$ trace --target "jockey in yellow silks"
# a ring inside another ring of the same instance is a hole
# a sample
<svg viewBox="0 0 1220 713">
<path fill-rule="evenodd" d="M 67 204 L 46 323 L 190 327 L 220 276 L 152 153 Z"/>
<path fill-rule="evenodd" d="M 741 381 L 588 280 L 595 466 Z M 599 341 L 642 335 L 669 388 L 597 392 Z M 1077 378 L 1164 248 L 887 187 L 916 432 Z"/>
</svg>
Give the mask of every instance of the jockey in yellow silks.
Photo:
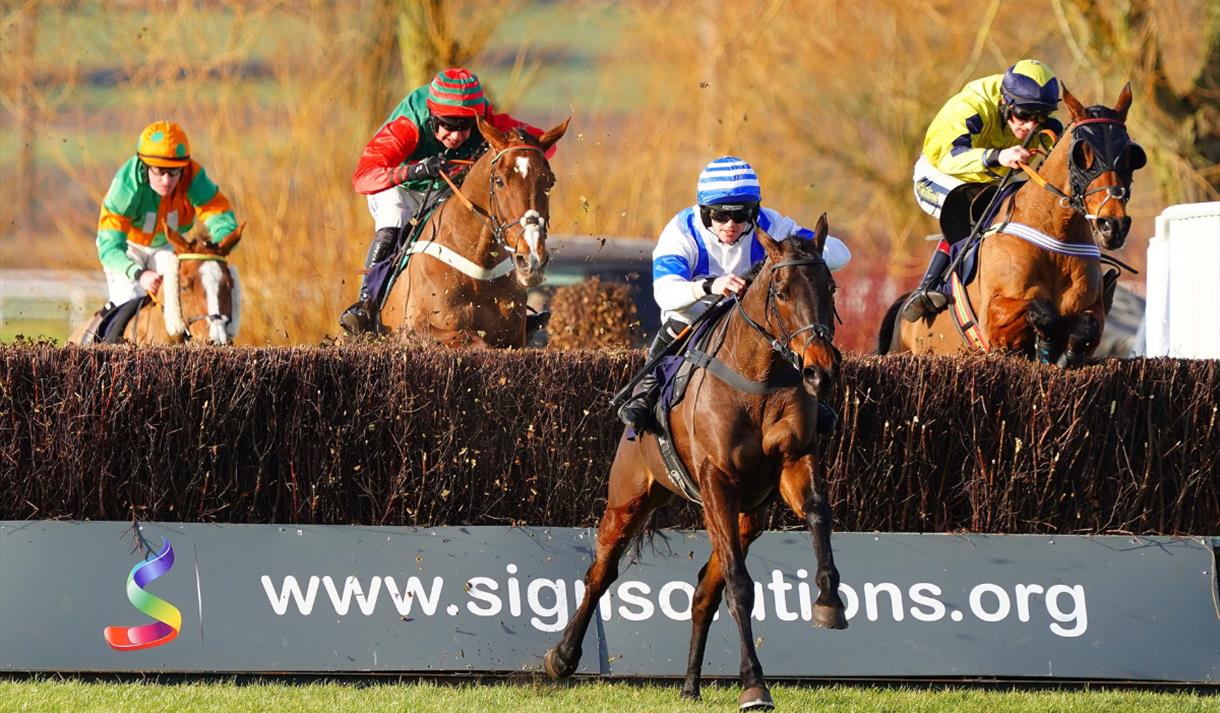
<svg viewBox="0 0 1220 713">
<path fill-rule="evenodd" d="M 214 243 L 219 243 L 238 226 L 229 202 L 199 163 L 191 158 L 189 139 L 180 126 L 172 122 L 157 120 L 140 133 L 136 153 L 116 173 L 102 202 L 96 244 L 106 278 L 110 304 L 117 306 L 137 297 L 156 292 L 169 265 L 176 271 L 177 262 L 165 234 L 167 228 L 185 234 L 193 227 L 197 218 L 204 222 Z"/>
<path fill-rule="evenodd" d="M 1047 127 L 1059 135 L 1063 125 L 1051 116 L 1060 102 L 1060 84 L 1050 68 L 1037 60 L 1023 58 L 1005 72 L 972 81 L 944 104 L 927 130 L 921 155 L 915 166 L 913 178 L 915 196 L 922 209 L 945 224 L 948 217 L 940 215 L 947 196 L 956 188 L 969 184 L 980 186 L 996 183 L 1029 159 L 1032 151 L 1021 144 L 1034 132 Z M 945 231 L 922 281 L 903 306 L 901 315 L 909 321 L 916 321 L 943 308 L 947 300 L 937 289 L 950 260 L 950 244 L 963 235 L 951 235 Z"/>
</svg>

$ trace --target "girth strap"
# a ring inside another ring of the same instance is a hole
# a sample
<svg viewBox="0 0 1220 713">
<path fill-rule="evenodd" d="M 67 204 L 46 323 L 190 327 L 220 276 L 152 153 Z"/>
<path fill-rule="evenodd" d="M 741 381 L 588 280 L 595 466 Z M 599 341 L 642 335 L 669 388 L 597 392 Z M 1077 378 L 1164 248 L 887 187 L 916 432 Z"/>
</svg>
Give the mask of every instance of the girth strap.
<svg viewBox="0 0 1220 713">
<path fill-rule="evenodd" d="M 682 356 L 698 368 L 703 368 L 726 384 L 738 390 L 757 396 L 764 396 L 780 390 L 798 385 L 801 381 L 799 373 L 794 369 L 783 369 L 780 374 L 764 382 L 759 382 L 748 379 L 734 370 L 728 364 L 693 346 Z"/>
</svg>

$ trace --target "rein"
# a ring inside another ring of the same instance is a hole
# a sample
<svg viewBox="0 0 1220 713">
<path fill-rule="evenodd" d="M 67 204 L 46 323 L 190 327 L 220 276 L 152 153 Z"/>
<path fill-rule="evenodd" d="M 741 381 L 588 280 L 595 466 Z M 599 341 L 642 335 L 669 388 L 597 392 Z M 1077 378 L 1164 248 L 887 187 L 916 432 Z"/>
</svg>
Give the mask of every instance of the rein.
<svg viewBox="0 0 1220 713">
<path fill-rule="evenodd" d="M 805 331 L 811 332 L 802 349 L 803 352 L 815 339 L 822 339 L 834 349 L 833 342 L 834 331 L 832 326 L 828 326 L 820 322 L 812 322 L 789 333 L 783 323 L 774 299 L 776 291 L 771 280 L 769 281 L 764 313 L 773 317 L 783 335 L 778 337 L 771 334 L 767 329 L 752 318 L 745 311 L 742 300 L 738 299 L 736 306 L 740 315 L 752 329 L 769 342 L 772 349 L 799 372 L 801 368 L 801 358 L 788 344 Z M 826 264 L 820 256 L 783 261 L 769 268 L 769 274 L 773 276 L 776 271 L 782 268 L 809 265 Z"/>
</svg>

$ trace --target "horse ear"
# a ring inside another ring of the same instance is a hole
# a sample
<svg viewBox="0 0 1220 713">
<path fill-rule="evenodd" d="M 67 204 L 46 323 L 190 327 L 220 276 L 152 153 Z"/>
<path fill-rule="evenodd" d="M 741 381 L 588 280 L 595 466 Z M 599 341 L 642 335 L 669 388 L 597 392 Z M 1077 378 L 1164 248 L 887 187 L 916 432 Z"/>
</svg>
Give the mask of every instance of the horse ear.
<svg viewBox="0 0 1220 713">
<path fill-rule="evenodd" d="M 191 252 L 190 244 L 185 240 L 181 234 L 167 225 L 165 233 L 167 240 L 171 245 L 176 253 L 184 253 Z"/>
<path fill-rule="evenodd" d="M 1119 120 L 1125 123 L 1128 111 L 1132 101 L 1132 95 L 1130 85 L 1128 81 L 1123 88 L 1115 105 L 1114 109 L 1119 116 Z"/>
<path fill-rule="evenodd" d="M 495 151 L 500 151 L 508 145 L 509 141 L 508 137 L 502 132 L 488 122 L 484 120 L 481 115 L 476 115 L 476 123 L 480 132 L 492 147 Z"/>
<path fill-rule="evenodd" d="M 540 147 L 545 151 L 550 149 L 565 133 L 571 120 L 570 115 L 563 123 L 551 129 L 545 133 L 538 139 Z"/>
<path fill-rule="evenodd" d="M 1063 101 L 1067 106 L 1071 115 L 1073 122 L 1086 118 L 1086 112 L 1084 107 L 1064 86 L 1063 91 Z"/>
<path fill-rule="evenodd" d="M 243 232 L 247 224 L 243 222 L 241 225 L 227 236 L 217 247 L 217 252 L 222 256 L 227 256 L 231 250 L 235 247 L 240 240 Z"/>
<path fill-rule="evenodd" d="M 778 258 L 779 254 L 782 249 L 780 242 L 775 239 L 759 225 L 756 230 L 758 241 L 763 248 L 766 254 L 774 260 Z"/>
<path fill-rule="evenodd" d="M 819 218 L 816 224 L 813 237 L 811 241 L 816 253 L 820 255 L 823 251 L 828 233 L 828 224 L 827 215 L 824 211 Z"/>
</svg>

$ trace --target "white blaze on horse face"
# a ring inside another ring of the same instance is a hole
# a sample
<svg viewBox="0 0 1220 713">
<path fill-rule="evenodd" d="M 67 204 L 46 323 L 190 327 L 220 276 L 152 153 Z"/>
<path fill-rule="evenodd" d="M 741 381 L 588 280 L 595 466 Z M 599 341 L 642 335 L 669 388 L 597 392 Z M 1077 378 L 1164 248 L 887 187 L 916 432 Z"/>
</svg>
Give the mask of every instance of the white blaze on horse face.
<svg viewBox="0 0 1220 713">
<path fill-rule="evenodd" d="M 530 249 L 530 256 L 529 260 L 531 269 L 536 268 L 540 262 L 539 253 L 539 245 L 544 235 L 545 220 L 537 210 L 530 209 L 522 216 L 520 223 L 523 229 L 523 236 Z"/>
<path fill-rule="evenodd" d="M 187 327 L 182 316 L 179 295 L 179 260 L 176 254 L 168 250 L 164 250 L 154 253 L 154 269 L 162 276 L 163 281 L 158 294 L 161 300 L 166 332 L 172 337 L 180 337 L 186 333 Z"/>
<path fill-rule="evenodd" d="M 530 158 L 523 156 L 517 158 L 515 170 L 520 174 L 522 178 L 527 178 L 530 166 Z"/>
<path fill-rule="evenodd" d="M 202 264 L 199 269 L 199 276 L 205 291 L 207 303 L 207 317 L 209 325 L 209 339 L 213 342 L 219 344 L 229 344 L 229 335 L 225 327 L 229 320 L 227 315 L 223 315 L 221 311 L 220 292 L 223 276 L 223 269 L 219 263 L 213 261 L 209 261 Z"/>
</svg>

